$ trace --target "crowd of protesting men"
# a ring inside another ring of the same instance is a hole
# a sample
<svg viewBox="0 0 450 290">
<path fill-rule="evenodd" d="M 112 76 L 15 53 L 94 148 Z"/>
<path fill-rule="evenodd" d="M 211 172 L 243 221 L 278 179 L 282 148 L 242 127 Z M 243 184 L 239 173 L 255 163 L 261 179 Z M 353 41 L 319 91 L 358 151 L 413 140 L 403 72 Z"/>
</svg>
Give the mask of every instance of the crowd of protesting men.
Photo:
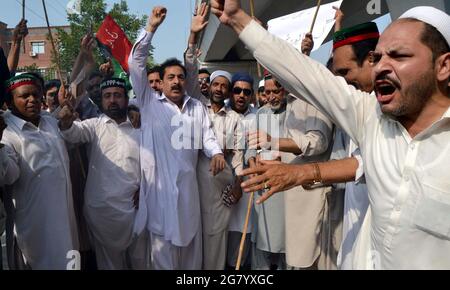
<svg viewBox="0 0 450 290">
<path fill-rule="evenodd" d="M 266 270 L 291 269 L 450 269 L 450 142 L 450 15 L 435 8 L 422 6 L 410 9 L 380 34 L 374 22 L 344 28 L 340 25 L 344 14 L 337 8 L 332 54 L 326 66 L 310 59 L 314 38 L 308 33 L 299 50 L 273 35 L 241 8 L 239 0 L 213 0 L 196 8 L 183 61 L 171 59 L 152 69 L 146 68 L 153 37 L 168 13 L 164 7 L 154 7 L 147 24 L 136 40 L 129 58 L 129 83 L 113 75 L 110 61 L 97 68 L 93 56 L 95 45 L 92 34 L 84 37 L 70 77 L 69 87 L 56 80 L 45 81 L 36 73 L 15 74 L 21 41 L 27 32 L 25 19 L 15 29 L 15 39 L 8 59 L 0 52 L 3 109 L 0 115 L 0 185 L 2 189 L 2 231 L 6 229 L 8 265 L 10 269 L 67 269 L 73 252 L 81 252 L 81 269 L 138 269 L 211 270 L 235 269 L 242 237 L 245 241 L 239 266 L 244 269 Z M 209 71 L 198 67 L 197 37 L 206 26 L 209 7 L 219 21 L 233 29 L 255 58 L 266 70 L 264 78 L 256 81 L 246 72 Z M 249 200 L 253 205 L 247 229 L 246 219 Z"/>
</svg>

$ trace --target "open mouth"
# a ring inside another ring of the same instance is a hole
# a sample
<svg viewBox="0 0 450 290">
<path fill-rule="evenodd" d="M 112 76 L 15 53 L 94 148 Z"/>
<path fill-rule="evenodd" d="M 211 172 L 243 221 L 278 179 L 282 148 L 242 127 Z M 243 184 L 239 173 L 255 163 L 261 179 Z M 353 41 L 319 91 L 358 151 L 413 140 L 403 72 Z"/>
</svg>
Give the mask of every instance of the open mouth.
<svg viewBox="0 0 450 290">
<path fill-rule="evenodd" d="M 392 100 L 394 94 L 397 89 L 391 82 L 385 81 L 377 81 L 375 85 L 376 94 L 378 102 L 383 103 L 381 104 L 388 103 Z"/>
</svg>

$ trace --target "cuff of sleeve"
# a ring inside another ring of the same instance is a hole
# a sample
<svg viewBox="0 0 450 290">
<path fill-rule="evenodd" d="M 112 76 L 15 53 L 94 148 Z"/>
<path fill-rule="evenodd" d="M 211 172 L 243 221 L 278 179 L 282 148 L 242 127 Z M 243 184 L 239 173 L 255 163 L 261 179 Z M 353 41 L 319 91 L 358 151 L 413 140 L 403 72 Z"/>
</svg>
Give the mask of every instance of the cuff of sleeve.
<svg viewBox="0 0 450 290">
<path fill-rule="evenodd" d="M 70 136 L 73 131 L 74 131 L 74 127 L 75 127 L 73 123 L 72 122 L 72 126 L 69 129 L 63 130 L 58 127 L 58 129 L 60 133 L 63 138 Z"/>
<path fill-rule="evenodd" d="M 219 148 L 217 149 L 213 149 L 211 152 L 211 158 L 216 155 L 219 154 L 223 154 L 222 150 Z"/>
<path fill-rule="evenodd" d="M 251 52 L 255 51 L 265 38 L 268 32 L 262 27 L 254 20 L 252 20 L 242 31 L 239 35 L 240 40 L 244 42 L 244 43 Z"/>
<path fill-rule="evenodd" d="M 355 184 L 357 184 L 364 181 L 364 174 L 363 161 L 358 148 L 356 151 L 352 153 L 352 156 L 357 159 L 358 163 L 358 167 L 355 176 Z"/>
</svg>

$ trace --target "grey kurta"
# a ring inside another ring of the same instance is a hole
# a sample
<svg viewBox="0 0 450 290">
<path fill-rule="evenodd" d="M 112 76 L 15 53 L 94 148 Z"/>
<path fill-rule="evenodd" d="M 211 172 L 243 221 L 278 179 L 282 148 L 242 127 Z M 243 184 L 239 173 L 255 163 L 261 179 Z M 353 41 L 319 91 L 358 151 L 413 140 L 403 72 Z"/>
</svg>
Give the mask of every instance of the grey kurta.
<svg viewBox="0 0 450 290">
<path fill-rule="evenodd" d="M 321 252 L 321 248 L 322 230 L 328 210 L 326 201 L 328 192 L 330 191 L 330 187 L 323 187 L 307 190 L 302 187 L 296 187 L 284 193 L 285 203 L 286 233 L 286 260 L 288 265 L 296 267 L 305 268 L 312 266 L 319 256 Z M 281 157 L 283 162 L 295 164 L 301 164 L 310 162 L 325 161 L 329 159 L 332 145 L 332 123 L 314 107 L 299 99 L 289 96 L 286 111 L 286 120 L 285 124 L 288 138 L 293 139 L 303 153 L 297 156 L 293 154 L 285 154 Z"/>
</svg>

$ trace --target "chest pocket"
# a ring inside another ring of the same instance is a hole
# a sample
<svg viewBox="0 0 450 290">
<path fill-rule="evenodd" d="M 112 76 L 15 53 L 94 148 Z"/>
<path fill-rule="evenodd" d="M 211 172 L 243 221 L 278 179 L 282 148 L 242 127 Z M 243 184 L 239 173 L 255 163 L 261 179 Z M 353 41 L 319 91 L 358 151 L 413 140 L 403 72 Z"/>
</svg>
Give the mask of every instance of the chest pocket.
<svg viewBox="0 0 450 290">
<path fill-rule="evenodd" d="M 442 238 L 450 240 L 450 183 L 444 182 L 439 180 L 425 179 L 423 185 L 423 198 L 421 199 L 414 215 L 414 223 L 419 229 Z"/>
</svg>

